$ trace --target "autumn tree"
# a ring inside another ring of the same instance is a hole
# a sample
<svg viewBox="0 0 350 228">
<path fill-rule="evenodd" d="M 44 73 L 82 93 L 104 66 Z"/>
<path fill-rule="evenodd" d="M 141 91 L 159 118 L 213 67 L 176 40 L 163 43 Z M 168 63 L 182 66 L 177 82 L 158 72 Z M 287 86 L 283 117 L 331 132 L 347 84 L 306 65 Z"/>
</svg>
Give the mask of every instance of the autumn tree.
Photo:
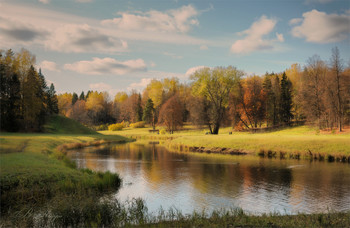
<svg viewBox="0 0 350 228">
<path fill-rule="evenodd" d="M 309 58 L 308 62 L 304 70 L 302 81 L 302 85 L 301 94 L 303 102 L 303 109 L 309 121 L 316 121 L 319 128 L 323 127 L 322 126 L 322 118 L 324 117 L 325 109 L 324 96 L 325 98 L 325 88 L 326 80 L 325 82 L 327 71 L 327 67 L 325 63 L 321 60 L 319 56 L 315 55 L 313 57 Z"/>
<path fill-rule="evenodd" d="M 210 68 L 204 68 L 195 72 L 190 78 L 193 80 L 193 84 L 192 91 L 195 96 L 201 96 L 205 98 L 210 101 L 209 114 L 209 121 L 208 126 L 211 134 L 218 134 L 224 115 L 226 109 L 228 105 L 230 91 L 237 85 L 240 79 L 243 75 L 243 72 L 236 69 L 235 67 L 230 66 L 226 68 L 222 67 Z"/>
<path fill-rule="evenodd" d="M 263 82 L 261 77 L 257 76 L 247 77 L 242 83 L 243 84 L 239 83 L 240 87 L 238 94 L 239 98 L 238 99 L 237 109 L 239 118 L 242 122 L 247 128 L 252 128 L 250 127 L 256 128 L 262 124 L 262 122 L 265 118 L 265 103 L 266 95 L 263 89 Z"/>
<path fill-rule="evenodd" d="M 180 101 L 178 97 L 175 95 L 174 96 L 168 99 L 166 103 L 163 104 L 160 110 L 159 117 L 159 123 L 166 126 L 168 132 L 172 133 L 171 134 L 183 125 L 183 117 L 182 119 L 183 106 Z"/>
<path fill-rule="evenodd" d="M 72 95 L 71 93 L 65 93 L 63 94 L 59 94 L 57 97 L 58 101 L 58 105 L 59 113 L 63 115 L 66 115 L 71 107 Z"/>
<path fill-rule="evenodd" d="M 291 82 L 292 86 L 292 113 L 294 117 L 297 121 L 300 120 L 304 119 L 304 116 L 302 112 L 302 99 L 301 92 L 302 80 L 302 76 L 303 72 L 299 64 L 292 64 L 290 68 L 286 69 L 285 73 L 288 78 Z"/>
<path fill-rule="evenodd" d="M 326 101 L 328 105 L 327 105 L 330 109 L 331 114 L 336 118 L 333 118 L 337 121 L 339 130 L 341 133 L 343 126 L 343 121 L 347 94 L 346 79 L 347 79 L 344 73 L 344 69 L 343 65 L 338 48 L 336 47 L 332 49 L 332 56 L 330 62 L 330 69 L 327 75 L 327 97 Z"/>
</svg>

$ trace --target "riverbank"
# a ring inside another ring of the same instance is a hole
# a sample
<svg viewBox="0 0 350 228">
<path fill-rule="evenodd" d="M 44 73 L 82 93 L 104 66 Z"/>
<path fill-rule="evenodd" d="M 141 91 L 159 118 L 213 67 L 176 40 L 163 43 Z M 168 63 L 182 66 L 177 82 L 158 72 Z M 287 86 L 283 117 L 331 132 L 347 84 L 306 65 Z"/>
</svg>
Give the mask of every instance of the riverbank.
<svg viewBox="0 0 350 228">
<path fill-rule="evenodd" d="M 35 208 L 48 202 L 52 199 L 59 197 L 64 198 L 70 195 L 79 195 L 92 196 L 111 190 L 116 191 L 120 186 L 121 182 L 121 178 L 116 174 L 108 172 L 96 172 L 86 169 L 82 170 L 76 169 L 76 164 L 66 157 L 66 151 L 71 149 L 104 144 L 109 143 L 119 143 L 131 141 L 130 139 L 120 136 L 112 136 L 102 135 L 92 131 L 81 125 L 66 118 L 57 116 L 47 123 L 49 128 L 51 125 L 51 133 L 0 133 L 0 165 L 1 221 L 5 221 L 8 216 L 14 216 L 13 220 L 19 222 L 25 214 L 32 214 L 25 210 L 27 209 L 35 212 Z M 69 125 L 60 126 L 60 121 Z M 60 131 L 56 131 L 57 127 Z"/>
<path fill-rule="evenodd" d="M 298 159 L 321 160 L 348 162 L 350 161 L 350 132 L 348 131 L 338 135 L 334 132 L 320 132 L 308 126 L 299 126 L 297 127 L 287 128 L 271 132 L 260 133 L 234 132 L 230 133 L 232 129 L 228 128 L 222 129 L 219 135 L 205 135 L 205 129 L 200 130 L 193 128 L 186 129 L 172 134 L 157 135 L 148 132 L 149 128 L 135 129 L 125 129 L 116 132 L 102 131 L 101 133 L 106 135 L 113 134 L 118 134 L 129 138 L 157 140 L 166 140 L 165 144 L 170 150 L 197 152 L 231 154 L 250 154 L 269 157 Z"/>
</svg>

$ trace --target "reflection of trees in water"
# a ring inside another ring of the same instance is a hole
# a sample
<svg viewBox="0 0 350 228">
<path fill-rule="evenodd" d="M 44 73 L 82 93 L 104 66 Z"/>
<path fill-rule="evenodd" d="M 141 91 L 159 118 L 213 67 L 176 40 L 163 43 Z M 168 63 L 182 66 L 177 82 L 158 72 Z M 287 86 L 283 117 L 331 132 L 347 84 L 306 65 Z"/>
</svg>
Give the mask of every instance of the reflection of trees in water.
<svg viewBox="0 0 350 228">
<path fill-rule="evenodd" d="M 208 156 L 193 156 L 189 154 L 168 152 L 165 148 L 152 144 L 141 145 L 143 144 L 130 143 L 125 145 L 116 145 L 109 148 L 99 148 L 93 153 L 79 153 L 80 158 L 86 159 L 78 161 L 85 163 L 86 167 L 92 169 L 107 170 L 113 162 L 114 169 L 121 174 L 125 173 L 135 177 L 140 175 L 147 180 L 148 187 L 157 191 L 161 188 L 171 191 L 174 186 L 186 183 L 201 194 L 194 194 L 194 198 L 204 194 L 208 194 L 214 197 L 255 197 L 264 197 L 264 199 L 274 201 L 276 196 L 282 198 L 292 206 L 292 210 L 302 209 L 306 207 L 325 208 L 344 208 L 344 204 L 350 205 L 350 166 L 346 165 L 321 162 L 308 163 L 303 161 L 284 161 L 265 159 L 247 159 L 241 158 L 236 160 L 230 158 L 218 159 Z M 95 158 L 104 158 L 99 161 Z M 113 159 L 108 162 L 108 157 Z"/>
</svg>

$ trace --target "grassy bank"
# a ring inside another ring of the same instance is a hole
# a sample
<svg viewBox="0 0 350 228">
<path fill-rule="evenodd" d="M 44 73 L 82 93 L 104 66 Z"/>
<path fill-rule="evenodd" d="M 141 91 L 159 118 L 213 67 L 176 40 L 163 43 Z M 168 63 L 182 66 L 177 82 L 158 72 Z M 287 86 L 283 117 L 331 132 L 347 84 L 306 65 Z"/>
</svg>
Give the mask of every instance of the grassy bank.
<svg viewBox="0 0 350 228">
<path fill-rule="evenodd" d="M 78 196 L 77 198 L 58 199 L 51 204 L 43 207 L 36 217 L 28 217 L 19 225 L 34 227 L 238 227 L 350 227 L 350 212 L 286 215 L 274 214 L 254 215 L 248 214 L 240 209 L 224 210 L 217 210 L 210 213 L 203 212 L 199 213 L 195 212 L 191 214 L 184 214 L 180 211 L 175 209 L 170 209 L 166 211 L 160 209 L 156 214 L 150 214 L 142 199 L 135 199 L 122 203 L 114 199 L 108 198 L 104 201 L 97 202 L 92 198 L 82 198 Z"/>
<path fill-rule="evenodd" d="M 169 148 L 174 150 L 191 151 L 195 148 L 202 147 L 204 152 L 218 152 L 222 153 L 235 151 L 258 155 L 273 157 L 294 158 L 305 158 L 310 159 L 350 161 L 350 132 L 346 132 L 341 134 L 337 134 L 330 132 L 320 132 L 308 126 L 302 126 L 282 129 L 272 132 L 259 133 L 237 132 L 230 134 L 231 128 L 223 128 L 218 135 L 205 135 L 206 130 L 191 129 L 189 126 L 187 128 L 174 134 L 157 135 L 153 133 L 149 133 L 147 128 L 139 129 L 124 129 L 116 133 L 126 137 L 164 140 L 167 140 L 166 144 Z M 105 131 L 101 134 L 114 134 L 111 132 Z M 229 148 L 233 150 L 221 150 L 224 148 Z"/>
<path fill-rule="evenodd" d="M 0 172 L 1 212 L 2 216 L 11 211 L 17 211 L 24 207 L 23 205 L 37 205 L 43 203 L 59 194 L 79 194 L 103 192 L 110 189 L 118 189 L 120 185 L 121 180 L 117 174 L 93 172 L 89 170 L 79 170 L 75 168 L 75 163 L 71 162 L 65 155 L 66 150 L 79 147 L 114 142 L 124 142 L 129 140 L 121 136 L 108 136 L 99 134 L 89 130 L 77 123 L 63 117 L 56 117 L 48 122 L 48 126 L 51 132 L 38 134 L 32 133 L 0 133 Z M 60 124 L 59 122 L 69 123 L 69 127 Z"/>
</svg>

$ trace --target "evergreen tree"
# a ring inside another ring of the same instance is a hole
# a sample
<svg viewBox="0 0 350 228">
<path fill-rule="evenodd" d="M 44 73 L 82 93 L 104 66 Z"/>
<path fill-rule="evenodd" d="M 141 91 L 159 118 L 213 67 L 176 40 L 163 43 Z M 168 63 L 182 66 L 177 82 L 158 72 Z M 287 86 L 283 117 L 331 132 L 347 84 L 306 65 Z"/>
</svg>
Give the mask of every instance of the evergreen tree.
<svg viewBox="0 0 350 228">
<path fill-rule="evenodd" d="M 38 74 L 32 65 L 27 73 L 24 81 L 23 90 L 23 115 L 25 130 L 28 131 L 32 131 L 32 130 L 36 131 L 40 129 L 39 115 L 42 110 L 42 100 L 40 94 L 42 93 L 38 75 Z"/>
<path fill-rule="evenodd" d="M 288 79 L 284 71 L 281 82 L 281 88 L 280 107 L 280 113 L 281 121 L 285 123 L 289 123 L 293 117 L 292 112 L 291 114 L 292 104 L 292 92 L 291 83 Z"/>
<path fill-rule="evenodd" d="M 142 116 L 143 121 L 144 121 L 149 124 L 152 124 L 153 128 L 155 128 L 155 114 L 154 116 L 155 110 L 154 105 L 152 100 L 153 99 L 149 98 L 146 103 L 143 113 L 143 118 Z"/>
<path fill-rule="evenodd" d="M 141 104 L 141 94 L 138 94 L 138 99 L 136 107 L 136 121 L 142 121 L 143 116 L 143 112 Z"/>
<path fill-rule="evenodd" d="M 58 114 L 59 111 L 58 106 L 58 101 L 54 85 L 52 82 L 48 91 L 48 98 L 49 96 L 48 103 L 48 109 L 50 114 Z"/>
<path fill-rule="evenodd" d="M 74 91 L 72 98 L 72 105 L 74 105 L 78 100 L 78 96 Z"/>
<path fill-rule="evenodd" d="M 79 100 L 85 100 L 85 98 L 84 91 L 82 91 L 79 97 Z"/>
</svg>

